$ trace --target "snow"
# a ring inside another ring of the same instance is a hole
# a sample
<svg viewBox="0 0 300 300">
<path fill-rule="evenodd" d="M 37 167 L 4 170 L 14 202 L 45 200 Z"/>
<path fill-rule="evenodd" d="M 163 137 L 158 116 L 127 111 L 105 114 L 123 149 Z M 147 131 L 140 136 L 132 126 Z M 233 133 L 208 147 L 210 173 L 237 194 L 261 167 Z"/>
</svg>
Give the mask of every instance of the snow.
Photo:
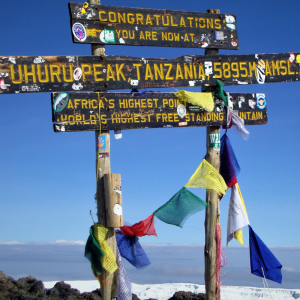
<svg viewBox="0 0 300 300">
<path fill-rule="evenodd" d="M 230 286 L 221 286 L 221 300 L 251 300 L 260 298 L 276 300 L 300 299 L 300 289 L 268 289 L 252 287 Z M 161 300 L 166 300 L 172 297 L 175 292 L 180 291 L 189 291 L 196 294 L 205 292 L 205 286 L 201 285 L 184 283 L 146 284 L 136 284 L 132 283 L 132 292 L 138 296 L 142 300 L 151 298 Z M 81 293 L 86 292 L 90 292 L 100 287 L 97 280 L 90 280 L 88 281 L 65 281 L 65 283 L 70 284 L 72 288 L 78 289 Z M 52 288 L 56 283 L 56 281 L 49 281 L 44 283 L 45 288 Z"/>
</svg>

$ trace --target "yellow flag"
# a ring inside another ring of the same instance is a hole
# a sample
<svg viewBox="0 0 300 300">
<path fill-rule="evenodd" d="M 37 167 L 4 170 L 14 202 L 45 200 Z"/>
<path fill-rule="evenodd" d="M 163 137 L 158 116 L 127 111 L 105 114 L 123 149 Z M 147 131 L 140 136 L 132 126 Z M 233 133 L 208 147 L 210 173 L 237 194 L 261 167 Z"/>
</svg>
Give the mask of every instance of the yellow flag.
<svg viewBox="0 0 300 300">
<path fill-rule="evenodd" d="M 204 159 L 203 160 L 195 172 L 189 180 L 185 187 L 194 188 L 202 188 L 214 190 L 220 195 L 225 195 L 225 192 L 228 188 L 223 178 L 215 168 L 209 163 Z"/>
<path fill-rule="evenodd" d="M 243 245 L 243 236 L 242 229 L 240 229 L 234 232 L 234 237 L 237 241 Z M 248 216 L 247 213 L 243 198 L 238 184 L 237 182 L 236 185 L 241 201 L 242 205 L 247 216 Z"/>
<path fill-rule="evenodd" d="M 112 273 L 116 271 L 118 267 L 116 261 L 114 254 L 107 243 L 105 239 L 108 229 L 106 229 L 103 225 L 95 223 L 94 226 L 94 233 L 95 237 L 99 243 L 100 246 L 104 253 L 105 253 L 103 263 L 103 267 L 110 273 Z"/>
<path fill-rule="evenodd" d="M 214 107 L 214 101 L 212 95 L 212 93 L 204 92 L 190 92 L 183 90 L 181 90 L 173 94 L 182 101 L 183 101 L 199 106 L 204 109 L 210 112 L 212 112 Z"/>
</svg>

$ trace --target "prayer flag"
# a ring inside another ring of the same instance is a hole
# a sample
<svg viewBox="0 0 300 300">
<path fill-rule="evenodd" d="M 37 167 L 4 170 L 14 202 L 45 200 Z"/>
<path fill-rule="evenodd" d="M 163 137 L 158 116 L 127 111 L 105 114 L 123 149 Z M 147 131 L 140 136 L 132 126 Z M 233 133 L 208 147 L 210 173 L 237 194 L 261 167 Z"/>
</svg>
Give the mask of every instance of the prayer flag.
<svg viewBox="0 0 300 300">
<path fill-rule="evenodd" d="M 207 111 L 212 112 L 214 108 L 214 101 L 212 95 L 212 93 L 206 92 L 191 92 L 183 90 L 181 90 L 173 94 L 182 101 L 184 101 L 200 107 L 206 110 Z"/>
<path fill-rule="evenodd" d="M 249 241 L 250 253 L 251 273 L 260 277 L 266 278 L 281 284 L 282 280 L 282 276 L 281 271 L 282 265 L 268 248 L 256 234 L 253 230 L 249 224 Z"/>
<path fill-rule="evenodd" d="M 101 248 L 105 254 L 103 262 L 103 267 L 110 273 L 112 273 L 116 271 L 118 267 L 116 261 L 116 259 L 114 254 L 105 240 L 108 229 L 103 226 L 103 225 L 95 223 L 94 226 L 94 235 L 101 247 Z"/>
<path fill-rule="evenodd" d="M 237 183 L 237 179 L 236 178 L 240 171 L 240 167 L 238 163 L 230 142 L 230 141 L 226 133 L 225 132 L 221 139 L 220 160 L 220 173 L 224 179 L 228 187 L 229 188 L 236 184 Z"/>
<path fill-rule="evenodd" d="M 209 163 L 204 159 L 203 159 L 201 163 L 195 172 L 189 180 L 185 187 L 194 188 L 202 188 L 214 190 L 221 196 L 221 195 L 225 195 L 225 191 L 227 190 L 227 186 L 223 178 L 217 170 Z"/>
<path fill-rule="evenodd" d="M 150 265 L 151 264 L 146 254 L 140 244 L 138 240 L 138 237 L 134 236 L 125 236 L 120 230 L 116 230 L 116 235 L 117 245 L 121 256 L 128 260 L 130 263 L 138 269 L 142 269 Z"/>
<path fill-rule="evenodd" d="M 118 248 L 117 249 L 117 262 L 119 270 L 118 283 L 118 294 L 117 299 L 120 300 L 132 300 L 132 286 L 131 282 L 129 278 L 122 262 L 120 254 Z"/>
<path fill-rule="evenodd" d="M 178 226 L 182 228 L 186 220 L 192 215 L 206 208 L 207 207 L 207 203 L 189 191 L 184 187 L 180 191 L 175 194 L 169 201 L 159 208 L 153 213 L 157 218 L 166 223 Z"/>
<path fill-rule="evenodd" d="M 103 271 L 103 261 L 105 254 L 101 248 L 98 241 L 97 240 L 94 235 L 94 226 L 90 226 L 90 234 L 86 243 L 85 249 L 85 253 L 84 255 L 91 263 L 93 271 L 98 275 L 101 275 Z"/>
<path fill-rule="evenodd" d="M 242 204 L 242 202 L 237 188 L 235 184 L 231 189 L 232 190 L 231 195 L 229 207 L 228 219 L 227 232 L 227 245 L 233 238 L 235 230 L 236 231 L 243 228 L 245 226 L 250 224 L 246 213 Z"/>
<path fill-rule="evenodd" d="M 157 236 L 156 231 L 154 225 L 154 215 L 152 214 L 146 219 L 135 224 L 131 226 L 124 226 L 120 227 L 120 229 L 124 235 L 129 236 L 139 236 L 139 237 L 147 235 L 153 235 Z"/>
</svg>

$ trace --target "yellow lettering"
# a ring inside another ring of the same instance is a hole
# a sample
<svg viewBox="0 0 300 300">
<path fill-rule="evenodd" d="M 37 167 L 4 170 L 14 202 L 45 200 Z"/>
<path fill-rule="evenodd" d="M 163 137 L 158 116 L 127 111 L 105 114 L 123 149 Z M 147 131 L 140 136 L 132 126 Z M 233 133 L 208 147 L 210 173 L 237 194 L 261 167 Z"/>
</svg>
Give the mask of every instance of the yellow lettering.
<svg viewBox="0 0 300 300">
<path fill-rule="evenodd" d="M 39 82 L 44 83 L 49 82 L 49 78 L 48 67 L 47 65 L 44 65 L 45 75 L 45 79 L 42 79 L 41 65 L 39 63 L 37 66 L 38 78 Z M 72 70 L 71 73 L 72 75 Z"/>
<path fill-rule="evenodd" d="M 118 12 L 118 23 L 121 23 L 121 21 L 124 23 L 126 23 L 126 14 L 124 13 L 120 14 L 122 13 Z"/>
<path fill-rule="evenodd" d="M 176 72 L 176 79 L 175 77 L 176 80 L 180 78 L 183 79 L 184 79 L 183 76 L 181 68 L 180 63 L 177 63 Z"/>
<path fill-rule="evenodd" d="M 230 78 L 231 76 L 230 67 L 230 63 L 228 62 L 224 62 L 223 65 L 223 73 L 225 78 Z"/>
<path fill-rule="evenodd" d="M 106 71 L 107 75 L 106 79 L 108 82 L 111 78 L 114 82 L 115 80 L 115 75 L 112 69 L 112 68 L 111 64 L 107 64 L 107 73 Z"/>
<path fill-rule="evenodd" d="M 258 75 L 257 74 L 256 69 L 256 65 L 255 61 L 251 63 L 250 61 L 248 65 L 249 67 L 249 71 L 250 77 L 254 77 L 252 75 L 252 71 L 254 71 L 254 76 Z"/>
<path fill-rule="evenodd" d="M 138 38 L 143 39 L 145 39 L 145 37 L 142 30 L 141 32 L 140 30 L 140 37 Z"/>
<path fill-rule="evenodd" d="M 82 71 L 82 75 L 83 81 L 86 81 L 86 75 L 90 74 L 91 72 L 91 66 L 88 64 L 82 64 L 81 67 Z M 87 72 L 86 70 L 87 68 Z"/>
<path fill-rule="evenodd" d="M 95 81 L 104 81 L 104 78 L 98 78 L 97 75 L 99 75 L 103 73 L 102 71 L 97 71 L 98 66 L 99 67 L 102 67 L 102 64 L 93 64 L 94 78 Z"/>
<path fill-rule="evenodd" d="M 72 64 L 69 64 L 69 79 L 67 79 L 66 74 L 66 65 L 64 65 L 62 66 L 63 70 L 63 74 L 64 82 L 72 82 L 73 80 L 73 68 Z M 40 65 L 38 65 L 38 73 L 39 81 L 42 82 L 40 79 Z M 47 81 L 43 81 L 46 82 L 49 82 Z M 48 70 L 47 71 L 48 73 Z"/>
<path fill-rule="evenodd" d="M 133 66 L 136 67 L 137 73 L 137 80 L 140 80 L 140 70 L 139 69 L 142 65 L 142 63 L 133 63 Z"/>
<path fill-rule="evenodd" d="M 184 43 L 186 41 L 189 41 L 189 38 L 187 33 L 185 33 L 184 39 Z"/>
<path fill-rule="evenodd" d="M 109 21 L 112 22 L 117 22 L 117 17 L 115 12 L 109 12 Z"/>
<path fill-rule="evenodd" d="M 147 41 L 148 39 L 151 40 L 151 32 L 149 31 L 145 31 L 145 37 Z"/>
<path fill-rule="evenodd" d="M 290 67 L 291 65 L 289 60 L 287 61 L 288 65 L 288 74 L 291 75 L 296 73 L 294 71 L 293 73 L 290 69 Z"/>
<path fill-rule="evenodd" d="M 102 14 L 106 14 L 106 12 L 104 11 L 99 11 L 99 20 L 105 22 L 107 21 L 107 19 L 103 19 L 102 16 Z"/>
<path fill-rule="evenodd" d="M 163 42 L 164 40 L 168 40 L 168 33 L 166 32 L 162 32 L 162 38 Z"/>
<path fill-rule="evenodd" d="M 215 77 L 216 78 L 222 78 L 222 73 L 221 62 L 214 62 L 214 67 L 215 75 L 214 73 Z M 219 74 L 216 74 L 216 72 L 219 72 Z"/>
<path fill-rule="evenodd" d="M 265 61 L 265 75 L 267 76 L 268 75 L 272 75 L 269 64 L 269 61 Z"/>
<path fill-rule="evenodd" d="M 24 65 L 24 71 L 25 83 L 28 83 L 29 81 L 28 76 L 32 76 L 33 83 L 36 83 L 35 65 L 33 63 L 31 66 L 31 71 L 33 72 L 28 72 L 27 67 L 27 65 Z"/>
<path fill-rule="evenodd" d="M 193 17 L 187 17 L 187 18 L 190 22 L 190 27 L 194 27 L 192 25 L 192 20 L 195 18 Z"/>
<path fill-rule="evenodd" d="M 185 17 L 181 17 L 180 22 L 180 26 L 186 27 L 186 24 L 184 18 Z"/>
<path fill-rule="evenodd" d="M 146 64 L 145 79 L 146 80 L 148 80 L 149 77 L 152 81 L 153 80 L 153 76 L 152 71 L 150 65 L 151 64 Z"/>
<path fill-rule="evenodd" d="M 114 101 L 115 100 L 111 99 L 109 101 L 109 108 L 114 108 L 115 106 Z"/>
<path fill-rule="evenodd" d="M 170 67 L 169 68 L 166 75 L 165 79 L 168 80 L 174 80 L 174 77 L 171 77 L 169 76 L 172 69 L 172 65 L 173 67 L 172 63 L 164 63 L 164 66 Z"/>
<path fill-rule="evenodd" d="M 72 101 L 73 100 L 69 99 L 67 108 L 69 109 L 70 108 L 74 109 L 74 107 L 72 103 Z"/>
<path fill-rule="evenodd" d="M 221 21 L 218 19 L 214 19 L 215 27 L 215 29 L 221 29 Z"/>
<path fill-rule="evenodd" d="M 188 63 L 184 63 L 184 67 L 185 79 L 188 79 L 189 76 L 189 79 L 193 79 L 193 74 L 192 65 L 190 62 L 188 66 L 187 64 Z"/>
<path fill-rule="evenodd" d="M 174 23 L 173 18 L 173 16 L 171 16 L 171 26 L 178 26 L 178 24 Z"/>
<path fill-rule="evenodd" d="M 199 27 L 202 28 L 206 28 L 206 26 L 205 19 L 203 18 L 199 18 Z"/>
<path fill-rule="evenodd" d="M 61 82 L 61 78 L 59 77 L 60 73 L 60 69 L 58 65 L 52 64 L 54 65 L 50 64 L 50 68 L 51 82 L 55 82 L 54 77 L 55 75 L 56 77 L 58 82 Z M 54 68 L 56 68 L 56 71 L 54 71 Z M 25 81 L 26 83 L 26 80 Z"/>
<path fill-rule="evenodd" d="M 21 65 L 18 65 L 18 68 L 19 80 L 16 80 L 15 75 L 14 69 L 14 65 L 10 65 L 10 69 L 11 73 L 12 83 L 17 84 L 21 84 L 23 80 L 22 67 Z"/>
<path fill-rule="evenodd" d="M 122 63 L 119 67 L 119 64 L 116 64 L 116 70 L 117 80 L 120 80 L 120 74 L 125 82 L 126 79 L 122 71 L 122 69 L 124 65 L 124 63 Z"/>
<path fill-rule="evenodd" d="M 142 26 L 143 24 L 143 15 L 138 13 L 136 15 L 136 24 L 139 24 L 139 21 Z"/>
<path fill-rule="evenodd" d="M 153 25 L 151 18 L 152 17 L 148 14 L 147 13 L 146 24 L 147 25 Z"/>
<path fill-rule="evenodd" d="M 165 22 L 165 16 L 162 16 L 162 24 L 165 26 L 169 26 L 170 24 L 169 16 L 167 14 L 166 19 L 167 17 L 167 22 Z"/>
<path fill-rule="evenodd" d="M 240 76 L 239 73 L 239 66 L 237 62 L 232 62 L 231 64 L 232 74 L 232 77 L 237 78 Z M 236 72 L 236 74 L 233 73 L 234 72 Z"/>
<path fill-rule="evenodd" d="M 154 63 L 154 72 L 155 80 L 158 80 L 158 75 L 162 81 L 163 80 L 164 80 L 163 66 L 160 62 L 159 67 L 158 67 L 157 63 Z"/>
<path fill-rule="evenodd" d="M 239 65 L 240 70 L 245 72 L 240 74 L 242 78 L 243 77 L 247 77 L 248 75 L 248 71 L 246 67 L 243 67 L 243 65 L 246 65 L 246 62 L 240 62 Z"/>
<path fill-rule="evenodd" d="M 158 19 L 162 16 L 158 15 L 154 15 L 154 16 L 156 19 L 156 25 L 159 25 L 159 20 Z"/>
<path fill-rule="evenodd" d="M 130 13 L 128 13 L 127 16 L 127 20 L 129 24 L 134 24 L 135 23 L 134 14 Z"/>
<path fill-rule="evenodd" d="M 279 65 L 279 61 L 277 60 L 276 62 L 272 61 L 272 66 L 273 76 L 276 75 L 275 72 L 277 69 L 277 75 L 280 75 Z"/>
<path fill-rule="evenodd" d="M 282 60 L 280 61 L 281 75 L 286 75 L 287 73 L 287 69 L 286 65 L 282 65 L 287 63 L 285 62 L 287 61 Z"/>
</svg>

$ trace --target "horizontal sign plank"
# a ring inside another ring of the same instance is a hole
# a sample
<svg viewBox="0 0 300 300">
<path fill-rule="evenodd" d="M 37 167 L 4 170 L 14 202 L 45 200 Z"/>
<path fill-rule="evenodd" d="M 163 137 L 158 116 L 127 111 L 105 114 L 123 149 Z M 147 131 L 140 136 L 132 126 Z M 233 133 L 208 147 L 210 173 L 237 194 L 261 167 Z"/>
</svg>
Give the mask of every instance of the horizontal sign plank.
<svg viewBox="0 0 300 300">
<path fill-rule="evenodd" d="M 128 129 L 151 128 L 193 127 L 198 126 L 217 126 L 226 125 L 226 114 L 223 101 L 214 96 L 214 100 L 215 104 L 213 112 L 206 112 L 201 108 L 179 100 L 171 93 L 136 93 L 132 94 L 128 93 L 63 93 L 52 93 L 52 100 L 54 131 L 59 132 L 80 131 L 99 130 L 99 107 L 98 103 L 100 103 L 101 128 L 107 130 L 121 130 Z M 235 93 L 231 93 L 229 100 L 230 106 L 237 112 L 240 117 L 244 119 L 246 125 L 267 124 L 267 111 L 265 94 Z"/>
<path fill-rule="evenodd" d="M 57 91 L 91 91 L 99 89 L 117 90 L 117 89 L 185 87 L 202 86 L 215 86 L 217 79 L 223 81 L 225 85 L 256 84 L 295 81 L 299 81 L 300 67 L 300 53 L 284 53 L 280 54 L 270 54 L 195 56 L 191 55 L 170 59 L 141 58 L 124 56 L 76 56 L 12 57 L 0 57 L 0 93 L 52 92 Z"/>
<path fill-rule="evenodd" d="M 70 12 L 72 19 L 71 25 L 72 29 L 73 41 L 79 43 L 91 43 L 121 45 L 158 46 L 163 47 L 210 48 L 237 49 L 239 48 L 236 24 L 236 15 L 230 15 L 168 10 L 136 8 L 114 6 L 100 5 L 88 5 L 80 3 L 69 3 Z"/>
</svg>

